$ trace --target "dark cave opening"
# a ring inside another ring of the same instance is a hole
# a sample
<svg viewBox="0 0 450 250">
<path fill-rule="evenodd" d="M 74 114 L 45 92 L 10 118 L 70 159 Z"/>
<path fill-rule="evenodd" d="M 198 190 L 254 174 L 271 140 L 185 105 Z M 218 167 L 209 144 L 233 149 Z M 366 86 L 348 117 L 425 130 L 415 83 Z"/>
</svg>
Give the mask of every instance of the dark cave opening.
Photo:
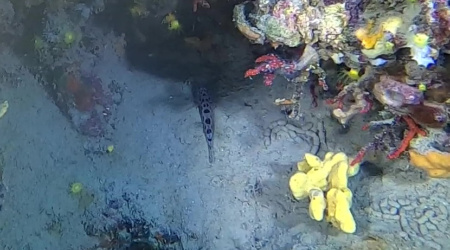
<svg viewBox="0 0 450 250">
<path fill-rule="evenodd" d="M 112 28 L 117 35 L 125 34 L 127 61 L 131 68 L 144 71 L 159 77 L 172 79 L 176 81 L 182 81 L 188 78 L 192 78 L 211 83 L 218 82 L 219 78 L 230 75 L 242 78 L 245 68 L 238 69 L 232 65 L 252 65 L 254 56 L 251 50 L 252 46 L 235 28 L 232 18 L 233 7 L 236 3 L 232 1 L 218 1 L 209 9 L 199 9 L 196 13 L 192 12 L 192 1 L 178 1 L 175 10 L 157 16 L 133 17 L 128 10 L 132 7 L 133 2 L 119 1 L 108 5 L 103 13 L 97 17 L 98 23 L 106 28 Z M 180 31 L 172 31 L 163 23 L 164 17 L 171 13 L 175 15 L 182 27 Z M 242 62 L 236 62 L 236 56 L 229 56 L 234 53 L 239 55 L 238 59 Z"/>
</svg>

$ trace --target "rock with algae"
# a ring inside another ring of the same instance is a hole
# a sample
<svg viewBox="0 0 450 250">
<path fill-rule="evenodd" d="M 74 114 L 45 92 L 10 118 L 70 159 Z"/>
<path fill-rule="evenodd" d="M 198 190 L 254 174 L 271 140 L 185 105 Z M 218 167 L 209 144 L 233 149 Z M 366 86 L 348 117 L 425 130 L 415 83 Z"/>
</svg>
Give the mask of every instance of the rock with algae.
<svg viewBox="0 0 450 250">
<path fill-rule="evenodd" d="M 340 46 L 344 39 L 343 32 L 346 22 L 346 13 L 344 3 L 338 3 L 326 6 L 321 6 L 313 4 L 305 0 L 280 0 L 275 3 L 263 6 L 257 5 L 254 12 L 248 15 L 249 20 L 243 21 L 242 18 L 233 18 L 239 29 L 246 37 L 247 35 L 245 31 L 252 30 L 252 33 L 261 33 L 265 35 L 267 42 L 295 47 L 304 44 L 313 44 L 319 41 L 335 46 Z M 235 6 L 234 16 L 246 17 L 244 7 L 249 3 L 243 3 Z M 253 22 L 256 26 L 251 26 Z M 245 30 L 241 26 L 246 26 Z M 269 8 L 270 11 L 265 10 Z"/>
</svg>

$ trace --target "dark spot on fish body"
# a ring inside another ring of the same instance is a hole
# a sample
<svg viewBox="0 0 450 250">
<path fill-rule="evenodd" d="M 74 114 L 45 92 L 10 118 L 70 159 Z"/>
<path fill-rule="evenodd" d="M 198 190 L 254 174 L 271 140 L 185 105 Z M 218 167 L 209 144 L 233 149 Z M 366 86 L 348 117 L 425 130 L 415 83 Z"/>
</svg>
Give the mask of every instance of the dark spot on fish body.
<svg viewBox="0 0 450 250">
<path fill-rule="evenodd" d="M 212 131 L 209 127 L 207 130 L 206 128 L 206 133 L 209 134 L 213 133 L 212 132 Z"/>
<path fill-rule="evenodd" d="M 208 109 L 204 109 L 203 112 L 205 114 L 209 114 L 210 112 L 210 110 Z"/>
<path fill-rule="evenodd" d="M 205 121 L 206 124 L 210 125 L 211 123 L 211 119 L 210 118 L 206 118 Z"/>
</svg>

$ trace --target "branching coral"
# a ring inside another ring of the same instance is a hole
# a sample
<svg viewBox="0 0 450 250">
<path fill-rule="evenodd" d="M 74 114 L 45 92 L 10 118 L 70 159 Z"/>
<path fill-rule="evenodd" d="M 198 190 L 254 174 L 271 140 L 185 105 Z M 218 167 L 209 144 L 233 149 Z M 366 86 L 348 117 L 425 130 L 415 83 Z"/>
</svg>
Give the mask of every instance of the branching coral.
<svg viewBox="0 0 450 250">
<path fill-rule="evenodd" d="M 357 114 L 362 113 L 366 113 L 370 110 L 372 106 L 372 102 L 368 98 L 369 93 L 364 91 L 359 87 L 357 86 L 357 82 L 353 82 L 345 87 L 334 99 L 327 100 L 327 104 L 333 108 L 332 115 L 338 120 L 340 124 L 344 125 L 348 125 L 349 120 Z M 348 99 L 350 96 L 350 100 Z"/>
<path fill-rule="evenodd" d="M 405 136 L 397 150 L 389 154 L 388 157 L 390 159 L 394 159 L 399 157 L 402 153 L 406 151 L 409 145 L 412 140 L 417 135 L 426 136 L 426 132 L 418 127 L 415 123 L 410 117 L 406 116 L 402 116 L 403 120 L 405 121 L 408 126 L 408 129 Z"/>
<path fill-rule="evenodd" d="M 282 59 L 280 55 L 271 54 L 265 55 L 258 58 L 254 61 L 258 64 L 255 68 L 247 70 L 244 75 L 246 78 L 249 77 L 255 76 L 262 73 L 264 74 L 264 82 L 266 86 L 271 86 L 276 74 L 283 75 L 287 80 L 292 80 L 299 76 L 302 71 L 309 69 L 310 66 L 318 63 L 319 57 L 316 51 L 310 46 L 306 46 L 300 58 L 298 59 Z"/>
<path fill-rule="evenodd" d="M 394 130 L 398 125 L 400 121 L 400 118 L 405 122 L 408 127 L 405 131 L 406 132 L 401 141 L 392 152 L 388 154 L 387 159 L 396 159 L 407 150 L 412 140 L 418 135 L 422 136 L 426 136 L 426 132 L 417 126 L 413 120 L 407 115 L 386 121 L 378 122 L 373 122 L 366 127 L 375 127 L 380 125 L 380 124 L 385 126 L 380 133 L 375 135 L 373 141 L 360 149 L 355 158 L 350 164 L 352 165 L 360 163 L 363 159 L 366 154 L 369 150 L 381 150 L 386 147 L 390 144 L 396 144 L 399 139 L 396 136 Z"/>
</svg>

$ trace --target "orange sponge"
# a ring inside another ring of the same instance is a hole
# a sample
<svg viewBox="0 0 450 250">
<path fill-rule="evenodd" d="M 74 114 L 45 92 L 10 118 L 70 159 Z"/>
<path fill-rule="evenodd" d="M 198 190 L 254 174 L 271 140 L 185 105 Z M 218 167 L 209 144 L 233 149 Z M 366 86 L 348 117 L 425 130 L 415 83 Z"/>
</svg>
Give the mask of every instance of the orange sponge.
<svg viewBox="0 0 450 250">
<path fill-rule="evenodd" d="M 431 151 L 425 154 L 421 154 L 414 150 L 409 150 L 410 159 L 410 163 L 413 165 L 426 171 L 430 177 L 439 178 L 450 178 L 450 154 L 448 153 L 433 151 Z"/>
<path fill-rule="evenodd" d="M 361 45 L 362 45 L 364 49 L 373 49 L 378 41 L 382 39 L 384 36 L 384 32 L 383 27 L 379 27 L 378 30 L 374 30 L 375 22 L 372 20 L 370 20 L 367 25 L 366 27 L 356 30 L 355 33 L 356 38 L 361 41 Z"/>
</svg>

